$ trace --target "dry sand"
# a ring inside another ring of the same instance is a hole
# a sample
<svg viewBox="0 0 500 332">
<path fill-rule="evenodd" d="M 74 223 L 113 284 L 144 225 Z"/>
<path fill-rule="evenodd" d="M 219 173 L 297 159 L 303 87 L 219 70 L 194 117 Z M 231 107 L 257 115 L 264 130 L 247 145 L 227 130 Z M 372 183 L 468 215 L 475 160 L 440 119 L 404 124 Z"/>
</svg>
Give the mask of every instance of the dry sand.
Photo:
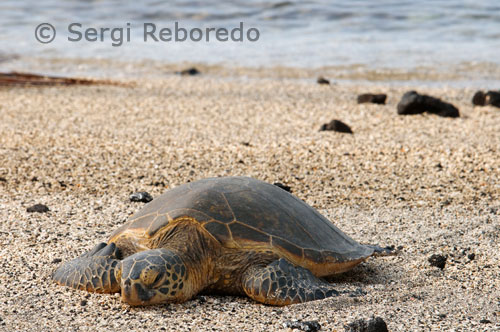
<svg viewBox="0 0 500 332">
<path fill-rule="evenodd" d="M 286 320 L 317 320 L 325 331 L 343 331 L 343 326 L 358 318 L 383 317 L 391 331 L 491 331 L 500 329 L 500 180 L 500 109 L 471 107 L 472 89 L 393 87 L 383 83 L 368 86 L 346 85 L 320 86 L 311 80 L 207 75 L 190 77 L 158 76 L 138 80 L 136 87 L 0 88 L 0 328 L 5 331 L 282 331 Z M 402 246 L 399 256 L 371 259 L 347 273 L 330 279 L 341 290 L 362 288 L 368 295 L 352 298 L 344 296 L 280 308 L 261 305 L 246 298 L 204 295 L 182 304 L 170 304 L 134 309 L 122 303 L 118 295 L 97 295 L 56 286 L 50 279 L 51 273 L 59 264 L 88 250 L 144 205 L 128 201 L 129 193 L 148 190 L 155 197 L 171 187 L 207 176 L 247 175 L 269 182 L 282 182 L 292 187 L 293 193 L 316 208 L 359 242 Z M 410 88 L 440 97 L 458 106 L 462 116 L 456 120 L 431 115 L 397 116 L 395 108 L 400 96 Z M 387 105 L 356 105 L 356 94 L 364 92 L 383 92 L 389 95 Z M 318 131 L 320 125 L 338 118 L 351 126 L 355 135 Z M 430 265 L 428 258 L 433 254 L 449 255 L 444 271 Z M 49 213 L 27 213 L 25 208 L 40 202 L 51 208 Z"/>
</svg>

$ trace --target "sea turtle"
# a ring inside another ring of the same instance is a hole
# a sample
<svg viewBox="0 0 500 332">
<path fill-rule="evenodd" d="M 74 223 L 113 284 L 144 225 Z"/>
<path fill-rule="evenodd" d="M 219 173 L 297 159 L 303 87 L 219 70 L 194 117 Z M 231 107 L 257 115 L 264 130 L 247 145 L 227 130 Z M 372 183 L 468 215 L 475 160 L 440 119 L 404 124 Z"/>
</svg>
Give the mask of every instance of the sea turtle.
<svg viewBox="0 0 500 332">
<path fill-rule="evenodd" d="M 122 300 L 132 305 L 147 305 L 164 302 L 185 302 L 200 292 L 245 295 L 259 302 L 272 305 L 285 305 L 321 299 L 339 294 L 331 284 L 319 278 L 348 270 L 375 253 L 385 254 L 391 251 L 377 246 L 361 245 L 345 234 L 309 205 L 277 186 L 248 177 L 222 177 L 205 179 L 182 185 L 168 191 L 148 204 L 121 227 L 111 234 L 107 243 L 101 243 L 85 254 L 59 267 L 51 277 L 59 284 L 91 292 L 108 293 L 121 292 Z"/>
</svg>

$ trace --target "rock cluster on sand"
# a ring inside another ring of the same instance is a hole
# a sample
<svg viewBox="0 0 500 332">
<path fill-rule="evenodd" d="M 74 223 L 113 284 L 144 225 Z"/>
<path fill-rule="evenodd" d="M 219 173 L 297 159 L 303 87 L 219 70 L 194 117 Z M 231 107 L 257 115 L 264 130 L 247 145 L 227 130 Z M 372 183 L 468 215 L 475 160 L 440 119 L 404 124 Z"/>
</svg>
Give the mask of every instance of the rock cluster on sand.
<svg viewBox="0 0 500 332">
<path fill-rule="evenodd" d="M 474 95 L 472 99 L 472 101 L 473 105 L 480 106 L 484 106 L 491 105 L 496 107 L 500 107 L 500 92 L 498 91 L 489 91 L 485 93 L 482 91 L 477 91 Z"/>
</svg>

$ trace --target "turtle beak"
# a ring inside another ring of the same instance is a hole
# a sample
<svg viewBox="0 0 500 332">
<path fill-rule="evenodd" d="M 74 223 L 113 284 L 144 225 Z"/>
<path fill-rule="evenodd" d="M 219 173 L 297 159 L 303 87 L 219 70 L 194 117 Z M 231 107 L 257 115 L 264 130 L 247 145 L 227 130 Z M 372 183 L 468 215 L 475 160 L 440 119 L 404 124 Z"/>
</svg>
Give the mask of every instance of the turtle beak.
<svg viewBox="0 0 500 332">
<path fill-rule="evenodd" d="M 149 290 L 145 288 L 141 283 L 137 282 L 133 283 L 130 279 L 126 279 L 122 284 L 121 296 L 123 301 L 133 306 L 137 306 L 146 305 L 152 304 L 151 301 L 155 294 L 154 290 Z"/>
</svg>

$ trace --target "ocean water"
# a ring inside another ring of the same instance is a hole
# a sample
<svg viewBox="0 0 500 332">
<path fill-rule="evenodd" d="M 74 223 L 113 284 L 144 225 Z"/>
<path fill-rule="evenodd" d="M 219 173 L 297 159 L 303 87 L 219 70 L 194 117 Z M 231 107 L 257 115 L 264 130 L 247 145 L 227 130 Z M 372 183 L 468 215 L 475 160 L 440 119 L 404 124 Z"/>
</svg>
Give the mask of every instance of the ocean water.
<svg viewBox="0 0 500 332">
<path fill-rule="evenodd" d="M 373 68 L 413 68 L 421 66 L 436 67 L 457 64 L 500 64 L 500 4 L 498 0 L 466 1 L 451 0 L 393 1 L 386 0 L 292 1 L 236 0 L 232 2 L 184 0 L 172 2 L 154 0 L 137 1 L 107 0 L 25 0 L 1 0 L 0 5 L 0 59 L 13 55 L 60 58 L 101 58 L 123 60 L 157 60 L 173 63 L 186 61 L 213 64 L 221 63 L 239 66 L 272 66 L 315 67 L 361 65 Z M 213 32 L 209 41 L 156 41 L 151 38 L 144 40 L 144 24 L 154 24 L 157 30 L 169 29 L 173 32 L 176 21 L 179 27 L 187 29 L 234 29 L 243 24 L 243 33 L 258 30 L 258 40 L 252 41 L 245 37 L 243 41 L 217 41 Z M 53 42 L 42 44 L 35 37 L 35 28 L 42 23 L 49 23 L 57 30 Z M 99 30 L 97 35 L 89 34 L 91 40 L 85 40 L 84 33 L 89 28 Z M 101 28 L 114 29 L 114 42 L 109 29 L 101 33 Z M 71 42 L 68 38 L 77 39 L 78 35 L 79 31 L 82 40 Z M 122 42 L 118 43 L 120 28 L 123 34 Z M 69 27 L 73 22 L 81 25 L 74 25 L 71 32 Z"/>
</svg>

